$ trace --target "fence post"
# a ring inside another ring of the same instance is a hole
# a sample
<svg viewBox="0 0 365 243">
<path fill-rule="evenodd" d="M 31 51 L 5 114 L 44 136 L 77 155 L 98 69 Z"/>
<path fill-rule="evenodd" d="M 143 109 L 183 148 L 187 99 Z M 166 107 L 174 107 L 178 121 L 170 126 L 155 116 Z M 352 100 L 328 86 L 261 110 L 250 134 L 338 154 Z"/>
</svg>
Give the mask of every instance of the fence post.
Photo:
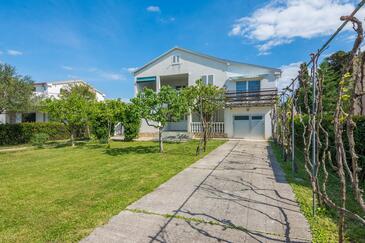
<svg viewBox="0 0 365 243">
<path fill-rule="evenodd" d="M 292 171 L 293 175 L 294 175 L 296 171 L 295 164 L 295 135 L 294 118 L 295 107 L 294 98 L 295 94 L 294 89 L 295 88 L 294 85 L 295 82 L 293 80 L 292 89 L 292 103 L 291 118 L 292 138 L 292 147 L 291 151 L 292 151 L 291 155 L 292 165 Z"/>
<path fill-rule="evenodd" d="M 317 111 L 316 102 L 316 88 L 317 82 L 316 78 L 317 70 L 317 62 L 319 54 L 319 52 L 315 53 L 317 54 L 311 54 L 312 60 L 312 89 L 313 93 L 312 102 L 312 177 L 316 179 L 316 168 L 317 164 L 316 157 L 316 115 Z M 315 190 L 313 187 L 312 198 L 312 211 L 314 217 L 315 215 Z"/>
</svg>

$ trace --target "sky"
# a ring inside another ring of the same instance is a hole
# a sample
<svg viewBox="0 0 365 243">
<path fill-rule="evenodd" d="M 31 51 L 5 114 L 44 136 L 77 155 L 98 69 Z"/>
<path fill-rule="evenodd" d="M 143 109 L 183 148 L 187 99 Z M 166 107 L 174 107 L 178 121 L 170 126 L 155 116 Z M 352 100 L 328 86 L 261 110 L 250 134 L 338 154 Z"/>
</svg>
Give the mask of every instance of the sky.
<svg viewBox="0 0 365 243">
<path fill-rule="evenodd" d="M 285 87 L 296 74 L 299 63 L 309 60 L 309 55 L 322 45 L 341 23 L 339 17 L 350 13 L 359 1 L 351 0 L 271 0 L 267 1 L 255 0 L 159 0 L 154 1 L 122 0 L 115 1 L 101 0 L 80 0 L 26 1 L 0 0 L 0 62 L 14 65 L 19 74 L 28 75 L 36 82 L 45 82 L 70 79 L 83 79 L 104 93 L 107 98 L 117 98 L 128 99 L 132 97 L 134 92 L 132 71 L 172 48 L 178 46 L 222 58 L 283 69 L 280 87 Z M 338 50 L 350 50 L 354 40 L 354 32 L 349 25 L 333 42 L 321 57 L 325 57 Z M 365 16 L 363 8 L 357 16 L 363 20 Z"/>
</svg>

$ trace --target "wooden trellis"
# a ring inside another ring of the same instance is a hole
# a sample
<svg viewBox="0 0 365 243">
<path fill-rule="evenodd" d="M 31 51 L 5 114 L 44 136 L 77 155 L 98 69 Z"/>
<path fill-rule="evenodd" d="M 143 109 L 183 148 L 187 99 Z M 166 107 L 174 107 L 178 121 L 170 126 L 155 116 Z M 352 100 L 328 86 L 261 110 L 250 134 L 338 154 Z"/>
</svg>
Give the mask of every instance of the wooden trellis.
<svg viewBox="0 0 365 243">
<path fill-rule="evenodd" d="M 345 216 L 356 220 L 365 225 L 365 219 L 361 215 L 346 208 L 347 184 L 349 180 L 356 201 L 365 213 L 365 204 L 363 198 L 363 190 L 360 185 L 359 178 L 360 169 L 358 162 L 358 156 L 355 150 L 354 130 L 356 125 L 353 119 L 357 100 L 364 94 L 363 85 L 365 78 L 365 53 L 361 52 L 360 46 L 363 41 L 363 32 L 362 23 L 354 16 L 364 4 L 365 0 L 363 0 L 349 16 L 341 16 L 343 23 L 322 47 L 310 55 L 310 62 L 302 65 L 298 75 L 280 95 L 274 105 L 271 113 L 273 138 L 282 148 L 284 161 L 288 161 L 290 154 L 292 165 L 292 173 L 296 174 L 295 153 L 295 117 L 299 118 L 303 130 L 301 142 L 303 147 L 304 166 L 310 178 L 313 194 L 313 215 L 317 204 L 329 206 L 337 210 L 339 217 L 339 241 L 343 243 L 344 235 Z M 329 133 L 322 124 L 324 115 L 323 108 L 323 75 L 318 70 L 318 59 L 331 42 L 347 23 L 351 23 L 357 36 L 349 56 L 341 72 L 342 78 L 339 83 L 336 105 L 333 118 L 334 126 L 335 157 L 333 159 L 330 150 Z M 327 192 L 328 177 L 332 174 L 328 172 L 329 168 L 336 173 L 339 183 L 339 204 L 335 202 Z M 349 146 L 349 151 L 345 150 L 343 138 L 346 134 Z M 308 74 L 308 67 L 311 68 Z M 301 97 L 300 103 L 298 97 Z"/>
</svg>

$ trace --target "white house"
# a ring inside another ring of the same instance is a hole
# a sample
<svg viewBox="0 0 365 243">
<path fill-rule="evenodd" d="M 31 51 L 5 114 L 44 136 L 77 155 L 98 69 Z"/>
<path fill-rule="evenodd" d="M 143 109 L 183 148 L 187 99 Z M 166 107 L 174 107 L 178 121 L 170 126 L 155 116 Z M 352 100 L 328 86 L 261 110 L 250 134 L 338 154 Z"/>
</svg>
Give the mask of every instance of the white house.
<svg viewBox="0 0 365 243">
<path fill-rule="evenodd" d="M 90 86 L 94 90 L 96 94 L 96 98 L 98 101 L 102 101 L 105 99 L 105 95 L 103 93 L 96 89 L 86 82 L 82 80 L 61 80 L 63 81 L 42 82 L 38 83 L 34 83 L 34 95 L 44 98 L 58 98 L 62 89 L 70 85 L 78 84 L 82 84 Z M 47 114 L 42 112 L 36 111 L 31 112 L 5 112 L 2 114 L 0 114 L 0 124 L 9 123 L 11 124 L 25 122 L 47 122 L 48 118 Z"/>
<path fill-rule="evenodd" d="M 270 112 L 277 93 L 277 82 L 281 74 L 281 70 L 274 68 L 238 62 L 219 58 L 177 47 L 175 47 L 136 70 L 134 74 L 135 94 L 147 87 L 152 89 L 158 92 L 161 86 L 168 85 L 178 89 L 195 84 L 196 80 L 201 79 L 207 83 L 211 83 L 215 85 L 226 89 L 226 104 L 224 110 L 217 112 L 212 127 L 212 132 L 217 136 L 223 136 L 231 138 L 261 138 L 268 139 L 271 135 L 271 123 Z M 193 134 L 199 132 L 201 128 L 198 115 L 194 114 L 190 114 L 182 120 L 178 122 L 170 122 L 165 130 L 191 133 Z M 140 136 L 155 136 L 158 131 L 154 128 L 149 126 L 144 122 L 141 123 Z"/>
</svg>

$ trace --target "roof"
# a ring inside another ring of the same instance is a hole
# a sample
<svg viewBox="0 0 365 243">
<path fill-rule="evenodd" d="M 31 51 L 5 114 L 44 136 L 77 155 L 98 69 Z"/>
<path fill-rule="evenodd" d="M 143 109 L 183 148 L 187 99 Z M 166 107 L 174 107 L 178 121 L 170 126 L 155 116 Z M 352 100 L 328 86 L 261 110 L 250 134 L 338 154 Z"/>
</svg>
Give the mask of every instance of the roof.
<svg viewBox="0 0 365 243">
<path fill-rule="evenodd" d="M 83 80 L 75 79 L 71 80 L 59 80 L 55 81 L 45 82 L 34 83 L 34 85 L 39 85 L 50 84 L 54 85 L 63 84 L 68 84 L 81 83 L 87 85 L 91 87 L 97 92 L 103 96 L 105 97 L 105 94 L 92 86 L 92 85 Z"/>
<path fill-rule="evenodd" d="M 134 71 L 133 74 L 135 75 L 142 70 L 158 61 L 160 59 L 172 52 L 177 50 L 185 52 L 191 54 L 195 55 L 212 60 L 218 62 L 228 65 L 232 63 L 235 64 L 242 65 L 246 65 L 261 68 L 273 70 L 273 71 L 282 73 L 281 72 L 281 70 L 277 68 L 275 68 L 259 65 L 252 64 L 240 62 L 232 60 L 220 58 L 205 54 L 179 47 L 174 47 L 156 58 L 152 60 L 143 66 Z"/>
</svg>

